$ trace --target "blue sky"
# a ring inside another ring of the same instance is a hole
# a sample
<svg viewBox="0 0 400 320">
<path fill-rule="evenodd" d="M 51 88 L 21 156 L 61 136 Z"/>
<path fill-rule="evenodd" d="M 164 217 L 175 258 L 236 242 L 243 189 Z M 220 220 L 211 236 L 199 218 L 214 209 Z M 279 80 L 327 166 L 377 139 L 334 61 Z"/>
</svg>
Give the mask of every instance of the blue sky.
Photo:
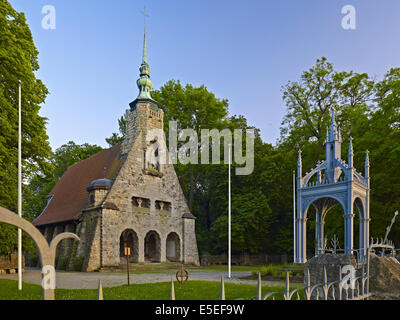
<svg viewBox="0 0 400 320">
<path fill-rule="evenodd" d="M 262 1 L 206 0 L 133 1 L 129 0 L 9 0 L 16 10 L 25 12 L 39 53 L 39 76 L 51 91 L 40 113 L 48 118 L 48 133 L 52 147 L 56 148 L 71 140 L 80 143 L 86 142 L 108 147 L 104 139 L 118 130 L 117 120 L 138 94 L 136 82 L 139 75 L 143 38 L 143 17 L 141 13 L 145 4 L 150 16 L 147 23 L 148 39 L 148 56 L 154 88 L 158 88 L 171 78 L 196 85 L 205 84 L 217 97 L 229 99 L 231 114 L 243 114 L 251 124 L 259 128 L 265 141 L 275 144 L 286 108 L 282 99 L 281 87 L 290 80 L 298 80 L 302 72 L 312 66 L 318 58 L 325 55 L 337 70 L 351 70 L 368 73 L 379 80 L 389 68 L 400 65 L 400 44 L 398 40 L 400 31 L 400 0 L 266 0 Z M 356 8 L 357 30 L 343 30 L 341 8 L 346 5 L 352 5 Z M 46 5 L 53 5 L 56 10 L 56 30 L 42 29 L 42 8 Z"/>
</svg>

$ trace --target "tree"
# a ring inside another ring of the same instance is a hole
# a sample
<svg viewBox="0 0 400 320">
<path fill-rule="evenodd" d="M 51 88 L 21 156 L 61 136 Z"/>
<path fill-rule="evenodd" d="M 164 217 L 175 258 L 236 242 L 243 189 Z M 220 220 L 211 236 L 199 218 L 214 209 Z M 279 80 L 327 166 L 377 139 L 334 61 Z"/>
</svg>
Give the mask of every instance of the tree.
<svg viewBox="0 0 400 320">
<path fill-rule="evenodd" d="M 367 74 L 359 74 L 352 71 L 345 71 L 339 72 L 334 70 L 332 64 L 323 57 L 317 60 L 316 65 L 302 73 L 300 81 L 289 81 L 283 88 L 283 97 L 288 110 L 282 123 L 280 144 L 288 144 L 290 149 L 298 149 L 308 144 L 312 145 L 309 151 L 313 153 L 312 162 L 319 160 L 323 152 L 323 147 L 330 118 L 330 108 L 335 107 L 337 111 L 337 121 L 345 137 L 347 138 L 355 121 L 363 120 L 369 107 L 368 103 L 372 101 L 374 90 L 374 83 Z M 362 115 L 363 119 L 358 118 Z"/>
<path fill-rule="evenodd" d="M 324 130 L 329 120 L 328 109 L 334 105 L 338 112 L 337 121 L 343 136 L 342 154 L 346 154 L 348 147 L 348 139 L 350 135 L 354 138 L 353 144 L 354 150 L 354 166 L 362 172 L 364 167 L 365 151 L 370 149 L 371 202 L 370 207 L 371 219 L 370 236 L 375 237 L 383 237 L 395 210 L 399 208 L 399 200 L 397 196 L 400 190 L 398 179 L 400 152 L 399 114 L 400 96 L 400 68 L 392 68 L 380 82 L 373 82 L 367 74 L 359 74 L 352 72 L 338 72 L 334 70 L 332 65 L 324 58 L 317 60 L 317 65 L 302 74 L 301 82 L 289 82 L 284 89 L 283 96 L 288 107 L 288 112 L 282 124 L 282 131 L 278 152 L 286 155 L 282 160 L 282 165 L 289 160 L 293 169 L 296 163 L 296 152 L 300 147 L 303 151 L 303 170 L 308 171 L 317 161 L 324 157 Z M 326 226 L 326 234 L 330 239 L 335 232 L 339 235 L 343 232 L 343 220 L 340 214 L 340 208 L 334 208 L 327 216 L 329 222 Z M 396 223 L 390 236 L 394 241 L 400 241 L 400 229 Z M 358 212 L 354 212 L 356 216 L 354 221 L 358 220 Z M 313 226 L 308 225 L 310 232 Z M 309 241 L 310 250 L 313 244 Z"/>
<path fill-rule="evenodd" d="M 18 81 L 21 80 L 22 84 L 22 143 L 23 177 L 24 181 L 29 180 L 37 171 L 48 172 L 50 168 L 48 161 L 51 150 L 46 132 L 46 118 L 39 116 L 40 105 L 45 101 L 48 91 L 40 79 L 36 79 L 35 72 L 39 69 L 38 58 L 38 52 L 33 41 L 31 32 L 26 22 L 25 15 L 15 11 L 7 0 L 0 0 L 0 112 L 0 205 L 16 212 L 17 206 L 17 186 L 18 122 Z M 15 228 L 7 225 L 0 225 L 0 243 L 9 243 L 1 248 L 0 253 L 9 253 L 16 249 L 17 239 Z"/>
<path fill-rule="evenodd" d="M 120 116 L 122 117 L 118 119 L 119 130 L 119 134 L 117 133 L 113 133 L 111 137 L 105 139 L 106 141 L 109 145 L 111 147 L 123 141 L 125 137 L 126 131 L 126 124 L 125 120 L 123 116 Z"/>
<path fill-rule="evenodd" d="M 392 68 L 376 86 L 375 105 L 369 116 L 368 121 L 357 123 L 359 124 L 353 128 L 357 137 L 355 153 L 355 162 L 361 166 L 364 162 L 366 149 L 370 150 L 371 202 L 370 208 L 371 214 L 371 236 L 377 238 L 383 237 L 395 211 L 400 209 L 400 200 L 399 196 L 400 190 L 399 174 L 400 170 L 400 74 L 400 68 Z M 397 245 L 400 241 L 400 232 L 399 221 L 397 220 L 390 235 L 390 239 L 395 240 Z"/>
<path fill-rule="evenodd" d="M 219 129 L 223 125 L 228 113 L 228 100 L 224 99 L 219 99 L 203 85 L 199 87 L 193 87 L 190 83 L 183 87 L 179 81 L 170 80 L 157 91 L 152 92 L 153 97 L 164 111 L 164 130 L 168 138 L 170 121 L 177 121 L 178 130 L 188 128 L 195 129 L 199 138 L 201 135 L 201 129 Z M 175 168 L 177 171 L 187 195 L 189 208 L 193 207 L 194 196 L 196 183 L 200 174 L 200 166 L 191 164 L 182 166 L 178 164 Z M 179 144 L 184 144 L 184 141 Z"/>
</svg>

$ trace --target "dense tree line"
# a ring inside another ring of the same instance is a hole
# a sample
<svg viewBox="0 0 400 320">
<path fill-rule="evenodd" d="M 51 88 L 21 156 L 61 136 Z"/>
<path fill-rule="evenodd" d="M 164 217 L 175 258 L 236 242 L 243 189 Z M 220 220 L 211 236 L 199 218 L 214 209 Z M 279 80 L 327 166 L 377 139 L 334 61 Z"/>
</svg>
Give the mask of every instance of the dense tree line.
<svg viewBox="0 0 400 320">
<path fill-rule="evenodd" d="M 165 112 L 165 129 L 168 138 L 168 123 L 172 120 L 178 122 L 178 129 L 193 128 L 200 134 L 200 129 L 255 129 L 254 152 L 254 173 L 246 176 L 232 175 L 232 247 L 234 252 L 266 252 L 271 254 L 292 253 L 293 243 L 292 173 L 296 168 L 298 149 L 303 150 L 303 172 L 309 171 L 319 160 L 324 160 L 324 144 L 329 118 L 329 109 L 334 106 L 337 111 L 337 121 L 343 135 L 342 158 L 347 160 L 348 138 L 353 137 L 355 167 L 363 173 L 366 148 L 370 150 L 371 194 L 371 237 L 382 237 L 394 213 L 400 206 L 400 162 L 400 68 L 390 69 L 380 81 L 374 80 L 367 74 L 361 74 L 350 71 L 336 71 L 326 58 L 321 58 L 296 81 L 290 81 L 282 87 L 282 96 L 288 110 L 282 122 L 280 138 L 276 146 L 261 140 L 259 129 L 250 126 L 243 115 L 229 115 L 229 100 L 218 98 L 204 86 L 197 87 L 172 80 L 151 94 Z M 39 115 L 40 104 L 44 102 L 48 92 L 45 86 L 33 73 L 39 68 L 37 60 L 37 51 L 23 13 L 16 12 L 6 0 L 0 0 L 0 109 L 0 206 L 16 211 L 17 193 L 17 102 L 18 79 L 22 80 L 24 90 L 23 101 L 23 128 L 24 216 L 31 220 L 40 214 L 46 203 L 47 195 L 68 167 L 102 150 L 101 147 L 86 144 L 78 145 L 71 141 L 53 152 L 49 145 L 45 126 L 47 120 Z M 174 166 L 192 212 L 197 218 L 196 229 L 200 252 L 220 253 L 227 250 L 228 169 L 226 164 L 213 165 L 195 164 L 184 165 L 179 163 Z M 343 211 L 337 206 L 328 214 L 325 230 L 329 239 L 335 234 L 343 239 Z M 16 249 L 16 232 L 14 228 L 0 224 L 0 254 L 12 252 Z M 105 140 L 113 146 L 124 138 L 125 122 L 122 116 L 118 121 L 120 131 Z M 313 212 L 311 208 L 308 223 L 309 251 L 313 250 L 314 231 Z M 400 221 L 394 225 L 390 238 L 400 245 Z M 25 237 L 24 249 L 33 248 Z M 357 218 L 356 214 L 355 229 L 357 235 Z M 233 162 L 233 170 L 238 165 Z"/>
<path fill-rule="evenodd" d="M 400 188 L 399 177 L 400 141 L 399 130 L 400 68 L 390 70 L 381 81 L 374 81 L 370 76 L 349 71 L 337 72 L 325 57 L 317 60 L 315 65 L 302 74 L 299 81 L 290 81 L 282 87 L 282 95 L 287 107 L 287 113 L 282 122 L 280 138 L 276 146 L 262 141 L 257 127 L 255 140 L 254 171 L 250 176 L 232 176 L 232 248 L 237 252 L 291 253 L 293 249 L 293 205 L 292 172 L 296 169 L 298 149 L 303 150 L 303 172 L 307 172 L 325 157 L 324 143 L 330 119 L 330 110 L 333 106 L 337 111 L 336 119 L 343 135 L 342 158 L 347 161 L 349 136 L 353 137 L 355 167 L 364 174 L 365 150 L 370 149 L 371 175 L 371 237 L 383 237 L 387 226 L 400 203 L 398 192 Z M 227 251 L 227 232 L 228 184 L 227 165 L 209 165 L 195 164 L 183 165 L 178 163 L 175 167 L 190 207 L 197 218 L 197 237 L 200 250 L 214 253 Z M 179 129 L 193 128 L 199 133 L 201 129 L 251 128 L 243 116 L 228 116 L 228 101 L 217 98 L 203 86 L 196 88 L 189 84 L 184 86 L 178 81 L 170 81 L 152 94 L 165 112 L 165 129 L 167 133 L 169 120 L 179 121 Z M 328 213 L 325 230 L 328 240 L 337 235 L 343 248 L 343 210 L 338 205 Z M 308 250 L 312 253 L 314 246 L 315 218 L 311 207 L 308 216 Z M 400 223 L 395 224 L 391 234 L 392 240 L 400 241 Z M 355 245 L 358 245 L 358 213 L 355 211 Z M 121 134 L 118 138 L 123 139 L 124 129 L 121 125 Z"/>
</svg>

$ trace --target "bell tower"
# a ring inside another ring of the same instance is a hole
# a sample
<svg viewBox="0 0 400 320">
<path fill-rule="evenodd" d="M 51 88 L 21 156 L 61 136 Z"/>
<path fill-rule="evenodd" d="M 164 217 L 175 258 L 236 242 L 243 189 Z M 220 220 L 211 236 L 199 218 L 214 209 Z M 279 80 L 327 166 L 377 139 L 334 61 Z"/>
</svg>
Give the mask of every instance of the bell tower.
<svg viewBox="0 0 400 320">
<path fill-rule="evenodd" d="M 140 77 L 137 81 L 137 86 L 139 90 L 139 93 L 136 99 L 129 104 L 130 109 L 126 110 L 125 118 L 126 124 L 126 133 L 125 138 L 121 146 L 121 150 L 122 154 L 126 154 L 130 149 L 137 137 L 142 133 L 143 145 L 146 146 L 146 136 L 148 131 L 154 129 L 163 130 L 163 117 L 164 113 L 155 100 L 151 96 L 151 90 L 154 88 L 150 76 L 150 68 L 148 62 L 147 53 L 146 30 L 144 28 L 143 56 L 141 65 L 139 69 L 140 73 Z"/>
</svg>

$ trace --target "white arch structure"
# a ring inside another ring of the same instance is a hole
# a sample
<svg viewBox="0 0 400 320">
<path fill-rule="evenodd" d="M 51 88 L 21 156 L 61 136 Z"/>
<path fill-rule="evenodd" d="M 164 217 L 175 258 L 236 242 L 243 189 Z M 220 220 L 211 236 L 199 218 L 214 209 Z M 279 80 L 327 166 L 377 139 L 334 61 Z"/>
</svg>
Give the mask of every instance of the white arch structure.
<svg viewBox="0 0 400 320">
<path fill-rule="evenodd" d="M 54 268 L 57 246 L 63 239 L 72 238 L 79 241 L 79 238 L 76 234 L 67 232 L 59 234 L 52 240 L 50 245 L 40 231 L 32 224 L 15 213 L 0 206 L 0 223 L 4 223 L 16 226 L 24 231 L 33 239 L 37 246 L 42 264 L 42 275 L 43 297 L 44 300 L 54 300 L 55 274 L 55 268 Z M 51 282 L 53 283 L 46 283 Z"/>
</svg>

